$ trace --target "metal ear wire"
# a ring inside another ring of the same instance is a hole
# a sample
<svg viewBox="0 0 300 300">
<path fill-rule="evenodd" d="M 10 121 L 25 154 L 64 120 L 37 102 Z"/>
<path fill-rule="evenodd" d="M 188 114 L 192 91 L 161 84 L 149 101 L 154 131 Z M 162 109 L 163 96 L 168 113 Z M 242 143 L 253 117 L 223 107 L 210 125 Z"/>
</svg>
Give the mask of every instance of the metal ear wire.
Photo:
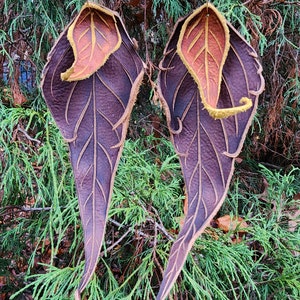
<svg viewBox="0 0 300 300">
<path fill-rule="evenodd" d="M 210 2 L 211 1 L 207 0 L 206 5 L 207 16 L 206 14 L 207 18 L 209 15 L 208 9 L 208 5 Z"/>
</svg>

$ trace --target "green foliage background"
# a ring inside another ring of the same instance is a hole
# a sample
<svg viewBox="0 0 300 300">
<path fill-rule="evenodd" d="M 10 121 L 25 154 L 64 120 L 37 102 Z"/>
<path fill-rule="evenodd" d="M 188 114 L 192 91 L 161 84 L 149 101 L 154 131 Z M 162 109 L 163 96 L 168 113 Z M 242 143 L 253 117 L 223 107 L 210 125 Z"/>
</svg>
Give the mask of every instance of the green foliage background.
<svg viewBox="0 0 300 300">
<path fill-rule="evenodd" d="M 238 164 L 228 197 L 217 217 L 222 215 L 241 216 L 249 225 L 240 242 L 233 244 L 234 237 L 239 238 L 239 230 L 226 233 L 213 226 L 198 239 L 173 290 L 172 299 L 300 299 L 300 265 L 299 188 L 300 114 L 299 102 L 300 88 L 299 76 L 300 8 L 298 1 L 249 1 L 227 0 L 212 2 L 255 48 L 262 58 L 267 88 L 261 97 L 257 116 L 249 134 Z M 83 241 L 73 177 L 68 157 L 68 149 L 52 119 L 39 90 L 41 74 L 48 52 L 67 23 L 76 15 L 84 1 L 2 0 L 0 4 L 0 275 L 1 299 L 71 299 L 83 269 Z M 155 82 L 158 63 L 162 57 L 163 49 L 177 19 L 200 5 L 205 1 L 164 0 L 141 1 L 137 0 L 107 1 L 103 4 L 120 13 L 131 36 L 138 41 L 140 54 L 149 67 L 133 113 L 128 135 L 116 179 L 103 251 L 94 277 L 85 292 L 88 299 L 155 299 L 171 245 L 176 236 L 183 213 L 184 188 L 178 160 L 168 139 L 164 116 L 156 102 Z M 28 89 L 17 80 L 20 60 L 28 61 L 35 70 L 34 88 Z M 16 81 L 21 94 L 28 100 L 20 106 L 16 105 L 17 92 L 13 90 Z M 8 69 L 8 81 L 5 76 L 4 63 Z"/>
</svg>

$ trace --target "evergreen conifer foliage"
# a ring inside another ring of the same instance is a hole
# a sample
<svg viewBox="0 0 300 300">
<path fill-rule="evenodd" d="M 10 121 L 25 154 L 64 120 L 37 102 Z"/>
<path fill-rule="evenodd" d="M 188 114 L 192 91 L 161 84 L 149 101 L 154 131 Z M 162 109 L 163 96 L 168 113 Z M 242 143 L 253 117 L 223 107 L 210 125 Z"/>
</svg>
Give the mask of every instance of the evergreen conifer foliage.
<svg viewBox="0 0 300 300">
<path fill-rule="evenodd" d="M 222 206 L 201 236 L 195 240 L 177 280 L 169 294 L 169 298 L 222 300 L 241 299 L 300 299 L 300 267 L 299 262 L 300 242 L 299 219 L 300 196 L 300 107 L 299 96 L 300 86 L 299 57 L 300 23 L 298 1 L 181 0 L 96 0 L 91 2 L 99 3 L 119 13 L 130 36 L 136 39 L 135 46 L 140 56 L 147 64 L 146 73 L 131 114 L 129 129 L 115 179 L 103 244 L 94 274 L 81 295 L 82 299 L 155 299 L 162 282 L 164 269 L 167 265 L 171 247 L 183 225 L 188 205 L 180 163 L 169 137 L 165 116 L 158 103 L 157 84 L 158 67 L 166 44 L 172 33 L 177 20 L 208 1 L 214 5 L 260 55 L 266 84 L 265 92 L 260 96 L 257 111 L 241 152 L 237 159 L 228 194 Z M 41 94 L 41 73 L 50 50 L 61 33 L 78 14 L 86 0 L 53 1 L 49 0 L 0 0 L 0 298 L 7 299 L 72 300 L 84 272 L 84 239 L 68 145 L 63 138 Z M 239 227 L 224 231 L 217 222 L 223 216 L 229 217 L 230 221 L 243 219 L 248 225 L 243 234 Z M 171 127 L 176 130 L 181 121 L 172 117 Z M 223 101 L 221 97 L 216 106 L 210 101 L 212 107 L 221 109 Z M 110 49 L 118 48 L 118 34 L 116 38 Z M 101 56 L 106 65 L 114 53 L 107 58 Z M 74 65 L 70 62 L 62 74 Z"/>
</svg>

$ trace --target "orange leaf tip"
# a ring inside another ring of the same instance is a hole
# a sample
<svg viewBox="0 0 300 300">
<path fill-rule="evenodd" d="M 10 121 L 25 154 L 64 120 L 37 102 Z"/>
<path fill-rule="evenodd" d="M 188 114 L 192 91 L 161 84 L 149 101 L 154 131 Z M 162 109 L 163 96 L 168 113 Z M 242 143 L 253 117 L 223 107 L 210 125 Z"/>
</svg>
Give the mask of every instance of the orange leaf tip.
<svg viewBox="0 0 300 300">
<path fill-rule="evenodd" d="M 240 100 L 241 106 L 229 108 L 217 108 L 221 88 L 222 78 L 222 72 L 230 47 L 230 35 L 226 20 L 218 10 L 211 3 L 206 3 L 196 10 L 187 18 L 182 26 L 177 44 L 177 52 L 188 71 L 196 83 L 198 87 L 203 105 L 213 119 L 220 119 L 228 117 L 247 110 L 253 105 L 251 99 L 244 97 Z"/>
<path fill-rule="evenodd" d="M 121 46 L 121 36 L 117 26 L 114 12 L 97 4 L 87 2 L 82 8 L 78 15 L 68 29 L 67 37 L 73 50 L 74 58 L 74 62 L 72 66 L 63 73 L 61 73 L 61 79 L 65 81 L 76 81 L 85 79 L 89 77 L 105 64 L 110 55 L 116 51 Z"/>
</svg>

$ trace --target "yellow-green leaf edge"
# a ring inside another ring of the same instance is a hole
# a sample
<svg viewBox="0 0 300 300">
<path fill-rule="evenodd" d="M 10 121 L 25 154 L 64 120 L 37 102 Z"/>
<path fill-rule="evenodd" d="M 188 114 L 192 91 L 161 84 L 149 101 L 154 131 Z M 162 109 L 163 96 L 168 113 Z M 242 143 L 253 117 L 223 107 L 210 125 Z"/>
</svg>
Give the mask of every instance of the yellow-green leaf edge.
<svg viewBox="0 0 300 300">
<path fill-rule="evenodd" d="M 118 42 L 115 47 L 111 52 L 106 55 L 102 63 L 98 65 L 95 69 L 95 71 L 97 70 L 104 65 L 107 60 L 111 54 L 117 50 L 121 46 L 122 40 L 119 30 L 116 23 L 115 14 L 114 12 L 106 8 L 101 6 L 94 3 L 86 2 L 82 7 L 78 15 L 75 19 L 70 26 L 68 30 L 67 37 L 69 41 L 73 51 L 74 57 L 74 62 L 70 68 L 63 73 L 61 73 L 61 79 L 64 81 L 74 81 L 83 80 L 89 78 L 94 72 L 91 73 L 84 76 L 79 79 L 69 79 L 69 78 L 74 71 L 74 65 L 76 64 L 78 57 L 78 55 L 75 43 L 73 37 L 73 32 L 76 24 L 81 14 L 86 8 L 90 8 L 95 9 L 104 13 L 112 17 L 114 21 L 115 25 L 115 29 L 117 33 L 118 38 Z M 97 64 L 97 62 L 94 63 Z"/>
<path fill-rule="evenodd" d="M 186 67 L 188 71 L 196 83 L 197 84 L 204 107 L 208 112 L 212 118 L 217 119 L 227 118 L 228 117 L 247 110 L 252 107 L 252 100 L 246 97 L 242 97 L 239 102 L 243 105 L 237 107 L 218 109 L 220 108 L 215 108 L 208 104 L 205 98 L 203 90 L 196 74 L 190 67 L 183 54 L 181 48 L 182 41 L 188 25 L 190 21 L 204 9 L 209 9 L 213 10 L 216 15 L 219 19 L 224 29 L 225 37 L 226 40 L 225 45 L 224 54 L 221 61 L 218 80 L 219 84 L 218 91 L 218 96 L 220 93 L 222 77 L 222 72 L 230 47 L 230 36 L 229 31 L 226 20 L 223 15 L 219 12 L 215 6 L 210 3 L 206 3 L 194 11 L 185 21 L 181 29 L 179 37 L 177 44 L 177 52 L 182 61 Z"/>
</svg>

